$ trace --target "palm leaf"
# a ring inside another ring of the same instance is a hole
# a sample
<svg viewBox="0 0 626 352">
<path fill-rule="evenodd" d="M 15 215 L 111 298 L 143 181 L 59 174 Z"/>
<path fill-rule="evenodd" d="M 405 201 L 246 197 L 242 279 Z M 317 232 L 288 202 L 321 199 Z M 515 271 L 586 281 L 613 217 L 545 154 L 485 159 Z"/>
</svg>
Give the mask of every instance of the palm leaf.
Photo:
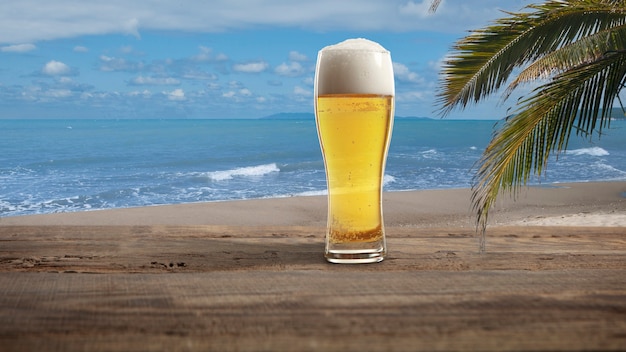
<svg viewBox="0 0 626 352">
<path fill-rule="evenodd" d="M 438 101 L 441 105 L 443 115 L 447 114 L 456 106 L 465 106 L 471 102 L 476 102 L 499 89 L 508 79 L 514 68 L 523 65 L 563 46 L 576 41 L 580 37 L 613 27 L 618 24 L 624 24 L 626 8 L 614 5 L 608 12 L 606 3 L 616 3 L 616 1 L 549 1 L 542 5 L 533 5 L 526 7 L 536 11 L 529 13 L 509 13 L 509 17 L 498 20 L 495 24 L 484 29 L 477 31 L 458 42 L 452 55 L 443 67 L 441 85 L 442 89 L 438 95 Z"/>
<path fill-rule="evenodd" d="M 504 98 L 505 100 L 519 84 L 540 79 L 548 78 L 557 73 L 597 60 L 607 53 L 617 51 L 626 50 L 626 23 L 612 28 L 603 30 L 583 38 L 573 43 L 564 46 L 538 59 L 520 72 L 507 88 Z"/>
<path fill-rule="evenodd" d="M 471 102 L 477 102 L 504 86 L 516 68 L 523 69 L 504 94 L 505 100 L 521 83 L 548 78 L 548 82 L 533 91 L 530 97 L 519 100 L 512 116 L 506 119 L 494 136 L 479 161 L 472 191 L 472 201 L 477 214 L 477 224 L 482 227 L 481 248 L 483 252 L 488 213 L 500 190 L 508 190 L 516 198 L 521 185 L 526 185 L 533 173 L 542 176 L 551 153 L 565 151 L 572 131 L 587 137 L 607 126 L 610 108 L 624 86 L 626 73 L 626 0 L 548 0 L 543 4 L 526 6 L 526 12 L 512 13 L 484 29 L 476 31 L 458 42 L 442 70 L 438 99 L 443 116 L 456 107 L 465 107 Z"/>
<path fill-rule="evenodd" d="M 522 101 L 516 113 L 504 125 L 491 141 L 478 163 L 480 166 L 475 177 L 472 199 L 478 218 L 478 223 L 483 229 L 481 247 L 484 251 L 484 236 L 489 210 L 495 200 L 499 190 L 509 190 L 515 198 L 521 185 L 525 185 L 533 173 L 541 175 L 552 151 L 560 152 L 566 149 L 572 130 L 575 125 L 578 133 L 588 136 L 608 125 L 611 106 L 626 81 L 626 51 L 608 53 L 592 63 L 588 63 L 558 75 L 550 82 L 536 89 L 531 97 Z"/>
</svg>

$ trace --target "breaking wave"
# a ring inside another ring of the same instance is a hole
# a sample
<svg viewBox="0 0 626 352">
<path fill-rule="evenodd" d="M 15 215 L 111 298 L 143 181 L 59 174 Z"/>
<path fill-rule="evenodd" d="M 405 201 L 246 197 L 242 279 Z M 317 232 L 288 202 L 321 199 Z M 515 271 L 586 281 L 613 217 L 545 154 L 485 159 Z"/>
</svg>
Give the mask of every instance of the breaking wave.
<svg viewBox="0 0 626 352">
<path fill-rule="evenodd" d="M 265 175 L 271 173 L 280 171 L 276 163 L 272 163 L 270 164 L 266 164 L 254 166 L 244 167 L 221 171 L 208 172 L 207 175 L 211 180 L 216 181 L 221 181 L 233 179 L 235 177 L 256 177 Z"/>
<path fill-rule="evenodd" d="M 600 147 L 591 147 L 587 148 L 584 148 L 576 149 L 569 151 L 567 151 L 567 154 L 577 156 L 583 155 L 598 156 L 605 156 L 609 155 L 609 152 L 604 149 Z"/>
</svg>

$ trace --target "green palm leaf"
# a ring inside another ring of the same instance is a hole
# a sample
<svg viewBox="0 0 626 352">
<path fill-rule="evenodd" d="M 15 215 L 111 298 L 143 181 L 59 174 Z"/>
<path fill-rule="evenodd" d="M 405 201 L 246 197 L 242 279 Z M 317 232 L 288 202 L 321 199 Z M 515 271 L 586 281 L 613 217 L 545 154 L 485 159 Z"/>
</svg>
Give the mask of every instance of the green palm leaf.
<svg viewBox="0 0 626 352">
<path fill-rule="evenodd" d="M 526 184 L 533 172 L 541 175 L 546 165 L 551 151 L 560 151 L 565 150 L 573 128 L 580 134 L 587 136 L 604 127 L 608 126 L 610 109 L 614 100 L 626 79 L 626 52 L 606 54 L 602 59 L 566 72 L 556 77 L 549 83 L 536 89 L 533 96 L 521 102 L 515 114 L 506 121 L 504 125 L 493 138 L 479 161 L 480 166 L 475 177 L 473 200 L 479 215 L 479 220 L 486 221 L 487 213 L 495 198 L 499 189 L 512 190 L 515 195 L 520 185 Z"/>
<path fill-rule="evenodd" d="M 626 50 L 626 25 L 620 25 L 613 28 L 603 30 L 555 50 L 538 59 L 523 70 L 517 76 L 507 88 L 507 91 L 504 97 L 506 99 L 519 84 L 540 79 L 548 78 L 552 75 L 599 59 L 607 53 L 612 52 Z"/>
<path fill-rule="evenodd" d="M 443 69 L 438 102 L 444 115 L 456 107 L 465 107 L 471 102 L 477 102 L 500 89 L 509 81 L 516 68 L 522 69 L 503 94 L 504 100 L 522 83 L 548 79 L 546 83 L 535 89 L 529 97 L 520 99 L 512 115 L 504 121 L 479 160 L 473 188 L 472 199 L 477 215 L 478 224 L 482 229 L 481 250 L 484 250 L 484 237 L 489 211 L 500 190 L 508 190 L 515 198 L 521 185 L 525 185 L 533 174 L 542 175 L 552 152 L 557 154 L 566 149 L 572 132 L 588 138 L 609 124 L 608 115 L 626 81 L 626 0 L 549 0 L 542 4 L 528 6 L 525 12 L 511 13 L 484 29 L 478 30 L 459 41 Z"/>
<path fill-rule="evenodd" d="M 442 107 L 442 113 L 447 114 L 456 106 L 465 106 L 471 102 L 477 102 L 499 89 L 508 79 L 514 68 L 523 65 L 591 33 L 625 24 L 625 8 L 614 10 L 615 2 L 624 5 L 624 1 L 606 1 L 549 1 L 542 5 L 532 5 L 527 7 L 535 12 L 509 13 L 510 16 L 499 20 L 493 25 L 477 31 L 463 39 L 453 48 L 454 52 L 443 68 L 442 77 L 442 86 L 438 102 Z M 607 3 L 612 3 L 611 11 L 607 11 Z"/>
</svg>

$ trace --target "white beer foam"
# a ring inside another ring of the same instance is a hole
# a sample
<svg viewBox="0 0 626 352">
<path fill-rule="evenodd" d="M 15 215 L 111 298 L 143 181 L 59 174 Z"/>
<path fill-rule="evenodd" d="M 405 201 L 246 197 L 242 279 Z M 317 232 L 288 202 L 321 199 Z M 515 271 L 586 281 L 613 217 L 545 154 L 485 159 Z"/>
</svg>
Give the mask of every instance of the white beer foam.
<svg viewBox="0 0 626 352">
<path fill-rule="evenodd" d="M 315 84 L 316 94 L 371 94 L 394 95 L 395 91 L 393 69 L 390 54 L 384 47 L 377 43 L 366 39 L 360 38 L 356 39 L 349 39 L 340 43 L 326 47 L 319 51 L 317 63 Z"/>
<path fill-rule="evenodd" d="M 334 45 L 330 45 L 322 49 L 321 51 L 332 50 L 356 50 L 369 51 L 388 52 L 382 45 L 376 42 L 367 39 L 361 38 L 356 38 L 354 39 L 348 39 L 344 41 Z"/>
</svg>

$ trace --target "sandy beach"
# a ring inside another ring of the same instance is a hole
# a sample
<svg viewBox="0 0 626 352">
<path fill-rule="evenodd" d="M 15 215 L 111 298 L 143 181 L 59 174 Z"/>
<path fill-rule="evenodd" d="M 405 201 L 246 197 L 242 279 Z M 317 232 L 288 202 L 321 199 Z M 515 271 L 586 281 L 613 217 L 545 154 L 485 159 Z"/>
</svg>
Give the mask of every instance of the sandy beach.
<svg viewBox="0 0 626 352">
<path fill-rule="evenodd" d="M 321 196 L 280 198 L 183 204 L 64 213 L 8 217 L 0 219 L 0 226 L 13 225 L 155 225 L 217 225 L 240 226 L 324 226 L 326 221 L 326 196 Z M 489 225 L 526 226 L 626 226 L 626 181 L 559 184 L 523 188 L 515 201 L 506 193 L 501 194 L 490 214 Z M 470 189 L 447 189 L 398 192 L 385 192 L 383 200 L 385 224 L 391 227 L 436 227 L 475 228 L 475 219 L 470 205 Z"/>
</svg>

